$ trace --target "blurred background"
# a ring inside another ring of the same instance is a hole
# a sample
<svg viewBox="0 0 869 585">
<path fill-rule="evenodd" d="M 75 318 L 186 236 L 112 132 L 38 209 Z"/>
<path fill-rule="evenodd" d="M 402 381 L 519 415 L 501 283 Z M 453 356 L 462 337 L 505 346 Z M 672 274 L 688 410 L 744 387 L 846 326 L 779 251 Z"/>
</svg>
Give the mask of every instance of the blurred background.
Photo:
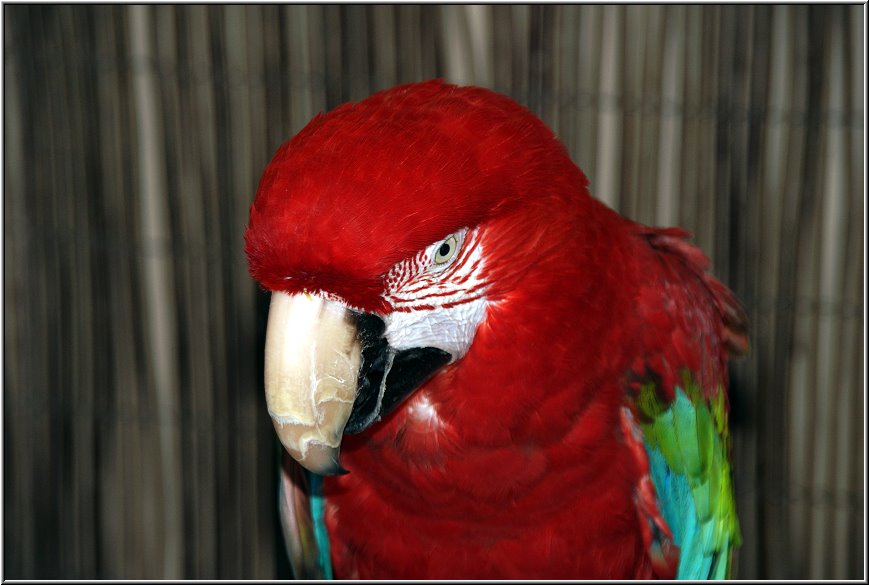
<svg viewBox="0 0 869 585">
<path fill-rule="evenodd" d="M 683 225 L 712 260 L 714 273 L 738 293 L 750 314 L 752 353 L 732 366 L 735 485 L 744 538 L 735 567 L 735 578 L 865 578 L 864 165 L 864 6 L 561 6 L 545 5 L 41 6 L 4 4 L 3 176 L 3 577 L 14 579 L 288 578 L 277 521 L 276 486 L 278 449 L 261 392 L 262 348 L 268 298 L 247 275 L 242 236 L 261 172 L 277 147 L 319 112 L 397 84 L 437 77 L 494 88 L 530 107 L 554 129 L 591 180 L 593 193 L 627 216 L 653 225 Z"/>
</svg>

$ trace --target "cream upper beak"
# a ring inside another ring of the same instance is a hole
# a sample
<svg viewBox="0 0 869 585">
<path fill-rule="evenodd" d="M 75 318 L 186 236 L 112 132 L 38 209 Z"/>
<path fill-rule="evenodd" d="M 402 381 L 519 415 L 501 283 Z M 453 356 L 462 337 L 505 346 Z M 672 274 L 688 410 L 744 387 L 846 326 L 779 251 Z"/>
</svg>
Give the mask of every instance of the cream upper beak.
<svg viewBox="0 0 869 585">
<path fill-rule="evenodd" d="M 309 470 L 322 475 L 336 474 L 342 471 L 338 461 L 341 438 L 355 399 L 362 352 L 350 311 L 338 303 L 311 295 L 274 292 L 270 303 L 265 346 L 265 388 L 268 410 L 281 442 L 293 458 Z"/>
</svg>

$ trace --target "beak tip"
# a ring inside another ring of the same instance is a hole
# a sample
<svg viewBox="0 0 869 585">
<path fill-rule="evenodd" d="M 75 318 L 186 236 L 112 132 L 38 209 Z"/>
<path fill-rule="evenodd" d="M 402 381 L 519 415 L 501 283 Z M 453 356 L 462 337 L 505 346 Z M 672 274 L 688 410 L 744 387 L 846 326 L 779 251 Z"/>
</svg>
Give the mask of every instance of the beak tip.
<svg viewBox="0 0 869 585">
<path fill-rule="evenodd" d="M 303 467 L 312 472 L 322 476 L 333 475 L 343 475 L 349 472 L 340 465 L 340 440 L 333 445 L 308 437 L 300 436 L 312 430 L 310 428 L 296 425 L 284 424 L 272 416 L 272 421 L 277 435 L 283 447 L 288 454 Z"/>
<path fill-rule="evenodd" d="M 349 474 L 350 472 L 342 467 L 341 465 L 336 463 L 335 465 L 329 466 L 325 468 L 313 469 L 308 470 L 321 476 L 343 476 Z"/>
<path fill-rule="evenodd" d="M 349 471 L 343 468 L 339 463 L 335 462 L 335 463 L 319 467 L 313 466 L 309 466 L 303 463 L 301 464 L 311 472 L 321 476 L 343 476 L 349 474 Z"/>
<path fill-rule="evenodd" d="M 343 475 L 349 472 L 340 465 L 339 448 L 316 443 L 308 444 L 304 457 L 296 457 L 291 451 L 291 453 L 302 466 L 312 472 L 322 476 Z"/>
</svg>

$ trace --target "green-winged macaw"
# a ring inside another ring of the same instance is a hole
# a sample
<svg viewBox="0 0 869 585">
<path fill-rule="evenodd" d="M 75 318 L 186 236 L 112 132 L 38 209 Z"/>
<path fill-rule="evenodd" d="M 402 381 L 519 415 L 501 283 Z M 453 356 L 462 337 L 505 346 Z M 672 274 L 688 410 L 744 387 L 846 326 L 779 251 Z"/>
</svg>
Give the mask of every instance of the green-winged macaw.
<svg viewBox="0 0 869 585">
<path fill-rule="evenodd" d="M 731 484 L 726 359 L 748 349 L 744 314 L 732 292 L 706 272 L 708 261 L 680 229 L 651 228 L 626 219 L 590 196 L 586 178 L 551 131 L 524 107 L 488 89 L 453 86 L 438 80 L 395 87 L 320 115 L 279 148 L 262 176 L 245 236 L 250 273 L 271 295 L 265 347 L 265 391 L 269 413 L 286 452 L 307 471 L 288 459 L 282 478 L 281 509 L 289 552 L 298 576 L 349 578 L 723 578 L 729 575 L 732 553 L 740 538 Z"/>
</svg>

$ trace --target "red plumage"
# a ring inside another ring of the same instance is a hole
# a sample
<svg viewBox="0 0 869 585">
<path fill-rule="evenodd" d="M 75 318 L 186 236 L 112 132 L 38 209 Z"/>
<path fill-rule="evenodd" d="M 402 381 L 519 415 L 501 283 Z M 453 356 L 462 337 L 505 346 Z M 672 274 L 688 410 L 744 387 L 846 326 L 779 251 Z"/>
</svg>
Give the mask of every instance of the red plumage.
<svg viewBox="0 0 869 585">
<path fill-rule="evenodd" d="M 350 474 L 325 480 L 326 514 L 336 578 L 599 578 L 670 577 L 673 567 L 653 566 L 635 504 L 642 472 L 624 435 L 620 414 L 627 394 L 640 382 L 654 377 L 670 398 L 683 368 L 696 373 L 705 389 L 726 383 L 726 352 L 745 348 L 742 311 L 730 292 L 705 273 L 707 261 L 680 230 L 655 230 L 625 219 L 588 195 L 588 181 L 553 135 L 531 112 L 502 96 L 480 88 L 461 88 L 435 81 L 394 88 L 319 116 L 279 150 L 262 177 L 245 240 L 252 275 L 271 291 L 326 291 L 361 309 L 386 313 L 391 309 L 381 296 L 384 276 L 392 265 L 462 227 L 481 227 L 486 258 L 488 313 L 465 356 L 439 373 L 382 422 L 359 435 L 344 437 L 341 462 Z M 434 407 L 435 419 L 416 415 Z"/>
</svg>

